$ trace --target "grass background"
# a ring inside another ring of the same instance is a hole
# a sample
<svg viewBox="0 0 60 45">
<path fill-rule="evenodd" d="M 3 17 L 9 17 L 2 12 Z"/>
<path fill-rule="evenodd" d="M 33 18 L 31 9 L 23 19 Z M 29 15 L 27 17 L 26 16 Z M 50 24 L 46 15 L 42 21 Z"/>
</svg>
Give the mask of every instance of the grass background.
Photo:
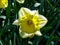
<svg viewBox="0 0 60 45">
<path fill-rule="evenodd" d="M 24 4 L 20 4 L 17 2 L 15 1 L 17 0 L 9 0 L 9 4 L 7 8 L 4 9 L 0 9 L 0 16 L 6 16 L 6 19 L 0 18 L 0 45 L 57 45 L 60 43 L 60 30 L 59 32 L 60 24 L 60 0 L 25 0 Z M 40 14 L 44 15 L 48 20 L 48 22 L 46 26 L 45 26 L 41 29 L 40 29 L 42 34 L 44 34 L 42 36 L 38 37 L 39 36 L 34 36 L 34 37 L 30 39 L 31 38 L 22 39 L 19 35 L 19 27 L 12 25 L 13 21 L 17 19 L 18 17 L 18 11 L 19 11 L 21 7 L 26 7 L 32 10 L 38 10 Z M 37 2 L 41 4 L 41 5 L 37 7 L 34 7 L 34 4 Z M 30 43 L 28 42 L 31 41 Z M 12 5 L 13 4 L 15 5 Z M 33 44 L 31 44 L 31 43 L 32 43 Z"/>
</svg>

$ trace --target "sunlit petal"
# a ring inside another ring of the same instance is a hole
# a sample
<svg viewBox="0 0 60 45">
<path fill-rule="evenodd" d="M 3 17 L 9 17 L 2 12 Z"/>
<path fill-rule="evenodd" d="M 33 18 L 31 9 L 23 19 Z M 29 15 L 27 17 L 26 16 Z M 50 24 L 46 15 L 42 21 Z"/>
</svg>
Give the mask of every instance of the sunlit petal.
<svg viewBox="0 0 60 45">
<path fill-rule="evenodd" d="M 40 28 L 44 27 L 46 24 L 48 20 L 47 19 L 47 18 L 42 15 L 39 15 L 40 21 Z"/>
<path fill-rule="evenodd" d="M 20 29 L 19 32 L 19 33 L 22 38 L 25 38 L 33 36 L 31 35 L 33 34 L 28 34 L 24 32 L 23 33 Z"/>
<path fill-rule="evenodd" d="M 25 0 L 16 0 L 17 2 L 23 4 Z"/>
<path fill-rule="evenodd" d="M 8 6 L 8 0 L 0 0 L 0 8 L 4 8 Z"/>
<path fill-rule="evenodd" d="M 17 20 L 16 19 L 13 23 L 13 25 L 19 25 L 19 21 Z"/>
<path fill-rule="evenodd" d="M 35 33 L 37 36 L 41 36 L 42 35 L 40 31 L 36 31 Z"/>
</svg>

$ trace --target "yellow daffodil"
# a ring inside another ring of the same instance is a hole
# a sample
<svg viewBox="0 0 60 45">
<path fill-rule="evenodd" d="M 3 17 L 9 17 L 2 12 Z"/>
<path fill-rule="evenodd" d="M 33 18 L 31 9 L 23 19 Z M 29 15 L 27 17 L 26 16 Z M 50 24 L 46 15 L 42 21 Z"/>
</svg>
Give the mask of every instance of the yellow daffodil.
<svg viewBox="0 0 60 45">
<path fill-rule="evenodd" d="M 8 0 L 0 0 L 0 8 L 4 8 L 8 6 Z"/>
<path fill-rule="evenodd" d="M 22 7 L 19 12 L 19 18 L 12 23 L 15 25 L 16 25 L 20 26 L 19 31 L 21 37 L 24 38 L 29 37 L 33 37 L 35 35 L 41 36 L 42 35 L 40 31 L 40 27 L 41 29 L 44 25 L 45 27 L 46 22 L 47 24 L 47 20 L 42 14 L 41 16 L 38 12 L 38 10 L 31 10 L 27 8 Z"/>
<path fill-rule="evenodd" d="M 16 0 L 17 2 L 23 4 L 25 0 Z"/>
</svg>

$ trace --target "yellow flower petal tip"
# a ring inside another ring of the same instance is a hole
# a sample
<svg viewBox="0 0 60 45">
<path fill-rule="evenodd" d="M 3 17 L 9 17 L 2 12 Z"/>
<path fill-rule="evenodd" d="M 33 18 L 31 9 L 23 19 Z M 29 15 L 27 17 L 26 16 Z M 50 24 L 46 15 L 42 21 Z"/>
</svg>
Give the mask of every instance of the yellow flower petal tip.
<svg viewBox="0 0 60 45">
<path fill-rule="evenodd" d="M 0 0 L 0 8 L 4 8 L 8 6 L 8 0 Z"/>
<path fill-rule="evenodd" d="M 19 25 L 19 21 L 17 20 L 15 20 L 13 24 L 14 25 Z"/>
<path fill-rule="evenodd" d="M 40 31 L 40 27 L 41 28 L 45 26 L 47 22 L 47 18 L 42 15 L 39 14 L 37 10 L 31 10 L 27 8 L 22 7 L 19 11 L 19 16 L 18 21 L 16 20 L 13 22 L 14 24 L 20 26 L 20 28 L 19 29 L 26 34 L 22 35 L 22 37 L 25 37 L 23 38 L 28 37 L 33 37 L 35 35 L 41 36 L 42 35 Z M 21 33 L 20 32 L 20 34 L 21 34 Z"/>
<path fill-rule="evenodd" d="M 25 0 L 16 0 L 17 2 L 23 4 Z"/>
<path fill-rule="evenodd" d="M 21 31 L 20 29 L 19 32 L 19 33 L 22 38 L 29 38 L 27 37 L 32 38 L 34 36 L 33 33 L 29 34 L 26 33 Z"/>
</svg>

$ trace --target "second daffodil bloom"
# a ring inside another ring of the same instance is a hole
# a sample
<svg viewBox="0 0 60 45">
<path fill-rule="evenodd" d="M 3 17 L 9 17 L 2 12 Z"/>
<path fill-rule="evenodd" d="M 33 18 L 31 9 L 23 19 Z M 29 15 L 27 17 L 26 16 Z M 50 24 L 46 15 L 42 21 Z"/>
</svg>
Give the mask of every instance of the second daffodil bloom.
<svg viewBox="0 0 60 45">
<path fill-rule="evenodd" d="M 23 4 L 25 0 L 16 0 L 17 2 Z"/>
<path fill-rule="evenodd" d="M 8 0 L 0 0 L 0 8 L 4 8 L 8 6 Z"/>
<path fill-rule="evenodd" d="M 42 35 L 40 31 L 40 27 L 41 29 L 44 25 L 45 27 L 46 22 L 47 24 L 47 20 L 42 14 L 41 16 L 38 12 L 38 10 L 31 10 L 27 8 L 22 7 L 19 12 L 19 18 L 12 23 L 15 25 L 16 25 L 20 26 L 19 31 L 20 35 L 22 38 L 33 37 L 35 35 L 41 36 Z"/>
</svg>

